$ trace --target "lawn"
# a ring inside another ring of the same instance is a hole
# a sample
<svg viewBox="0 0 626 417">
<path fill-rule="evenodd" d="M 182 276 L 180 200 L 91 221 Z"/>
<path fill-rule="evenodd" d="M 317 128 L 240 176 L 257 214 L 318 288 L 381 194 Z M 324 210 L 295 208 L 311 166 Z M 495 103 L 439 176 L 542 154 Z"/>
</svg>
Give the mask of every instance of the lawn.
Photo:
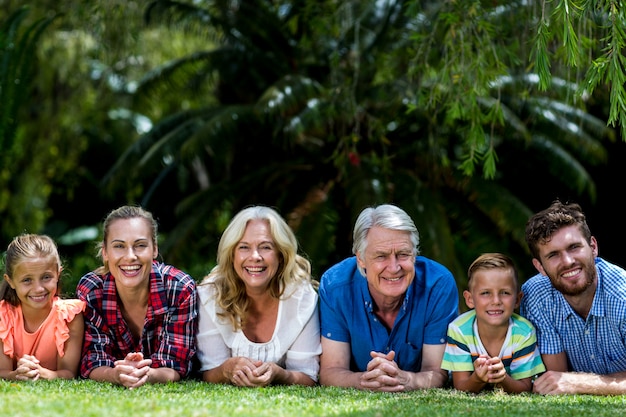
<svg viewBox="0 0 626 417">
<path fill-rule="evenodd" d="M 365 392 L 348 389 L 321 387 L 270 387 L 258 389 L 240 388 L 189 381 L 165 385 L 151 385 L 132 390 L 104 383 L 80 380 L 66 381 L 52 381 L 20 382 L 0 381 L 0 416 L 86 417 L 95 416 L 155 417 L 234 416 L 347 416 L 369 416 L 373 417 L 394 416 L 515 416 L 590 416 L 594 417 L 623 415 L 626 411 L 626 395 L 611 397 L 581 396 L 556 396 L 546 397 L 532 394 L 514 395 L 495 393 L 472 395 L 446 389 L 390 394 Z"/>
</svg>

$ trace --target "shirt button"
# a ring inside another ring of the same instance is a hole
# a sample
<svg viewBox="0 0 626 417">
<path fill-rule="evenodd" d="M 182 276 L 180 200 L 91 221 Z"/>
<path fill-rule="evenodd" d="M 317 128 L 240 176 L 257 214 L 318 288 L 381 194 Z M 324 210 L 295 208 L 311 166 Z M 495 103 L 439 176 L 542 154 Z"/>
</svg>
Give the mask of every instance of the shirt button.
<svg viewBox="0 0 626 417">
<path fill-rule="evenodd" d="M 590 359 L 593 360 L 595 359 L 595 357 L 592 353 L 592 355 L 590 355 Z"/>
<path fill-rule="evenodd" d="M 329 338 L 331 337 L 331 333 L 330 332 L 326 334 L 326 337 Z"/>
<path fill-rule="evenodd" d="M 589 333 L 589 330 L 585 330 L 585 334 L 588 335 L 589 335 L 590 331 Z"/>
</svg>

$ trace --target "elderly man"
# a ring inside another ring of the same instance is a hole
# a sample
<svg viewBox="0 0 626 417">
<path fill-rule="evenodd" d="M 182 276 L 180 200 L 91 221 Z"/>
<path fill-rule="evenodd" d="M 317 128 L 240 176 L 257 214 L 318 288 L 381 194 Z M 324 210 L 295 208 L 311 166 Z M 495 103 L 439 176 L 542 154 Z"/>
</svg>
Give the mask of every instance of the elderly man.
<svg viewBox="0 0 626 417">
<path fill-rule="evenodd" d="M 441 367 L 448 325 L 458 314 L 458 292 L 454 278 L 449 270 L 437 262 L 418 255 L 419 235 L 413 221 L 408 214 L 398 207 L 389 204 L 363 210 L 356 221 L 353 233 L 353 256 L 332 267 L 322 275 L 319 289 L 322 344 L 320 384 L 390 392 L 404 391 L 443 386 L 449 376 Z"/>
</svg>

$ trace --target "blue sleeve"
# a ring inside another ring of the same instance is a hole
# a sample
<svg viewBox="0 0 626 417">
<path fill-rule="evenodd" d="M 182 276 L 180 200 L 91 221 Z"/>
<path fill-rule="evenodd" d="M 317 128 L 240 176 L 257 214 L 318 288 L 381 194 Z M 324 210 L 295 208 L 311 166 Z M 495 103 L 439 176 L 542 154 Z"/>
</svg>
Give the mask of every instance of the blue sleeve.
<svg viewBox="0 0 626 417">
<path fill-rule="evenodd" d="M 321 278 L 319 290 L 320 310 L 321 336 L 331 340 L 350 343 L 350 336 L 346 319 L 341 310 L 341 292 L 335 282 L 338 274 L 338 264 L 324 273 Z"/>
<path fill-rule="evenodd" d="M 429 297 L 427 310 L 428 314 L 425 318 L 424 343 L 435 345 L 446 343 L 448 326 L 459 314 L 459 297 L 458 290 L 455 279 L 450 271 L 441 265 L 437 268 L 428 268 L 426 274 L 432 274 L 437 276 L 430 288 L 430 293 L 425 295 Z"/>
</svg>

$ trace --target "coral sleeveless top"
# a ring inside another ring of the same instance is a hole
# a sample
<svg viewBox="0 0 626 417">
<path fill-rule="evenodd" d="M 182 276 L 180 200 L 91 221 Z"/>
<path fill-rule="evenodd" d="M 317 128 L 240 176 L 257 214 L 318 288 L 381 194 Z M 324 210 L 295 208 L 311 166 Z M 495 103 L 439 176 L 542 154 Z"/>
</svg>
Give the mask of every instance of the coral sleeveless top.
<svg viewBox="0 0 626 417">
<path fill-rule="evenodd" d="M 42 367 L 52 370 L 57 370 L 57 357 L 64 357 L 64 344 L 69 338 L 69 330 L 68 323 L 72 321 L 76 315 L 82 312 L 85 307 L 85 303 L 77 299 L 60 299 L 56 296 L 53 301 L 52 308 L 49 315 L 35 332 L 30 333 L 25 330 L 21 306 L 13 306 L 4 300 L 0 301 L 0 339 L 3 344 L 4 354 L 14 359 L 14 366 L 23 355 L 32 355 L 38 359 Z"/>
</svg>

